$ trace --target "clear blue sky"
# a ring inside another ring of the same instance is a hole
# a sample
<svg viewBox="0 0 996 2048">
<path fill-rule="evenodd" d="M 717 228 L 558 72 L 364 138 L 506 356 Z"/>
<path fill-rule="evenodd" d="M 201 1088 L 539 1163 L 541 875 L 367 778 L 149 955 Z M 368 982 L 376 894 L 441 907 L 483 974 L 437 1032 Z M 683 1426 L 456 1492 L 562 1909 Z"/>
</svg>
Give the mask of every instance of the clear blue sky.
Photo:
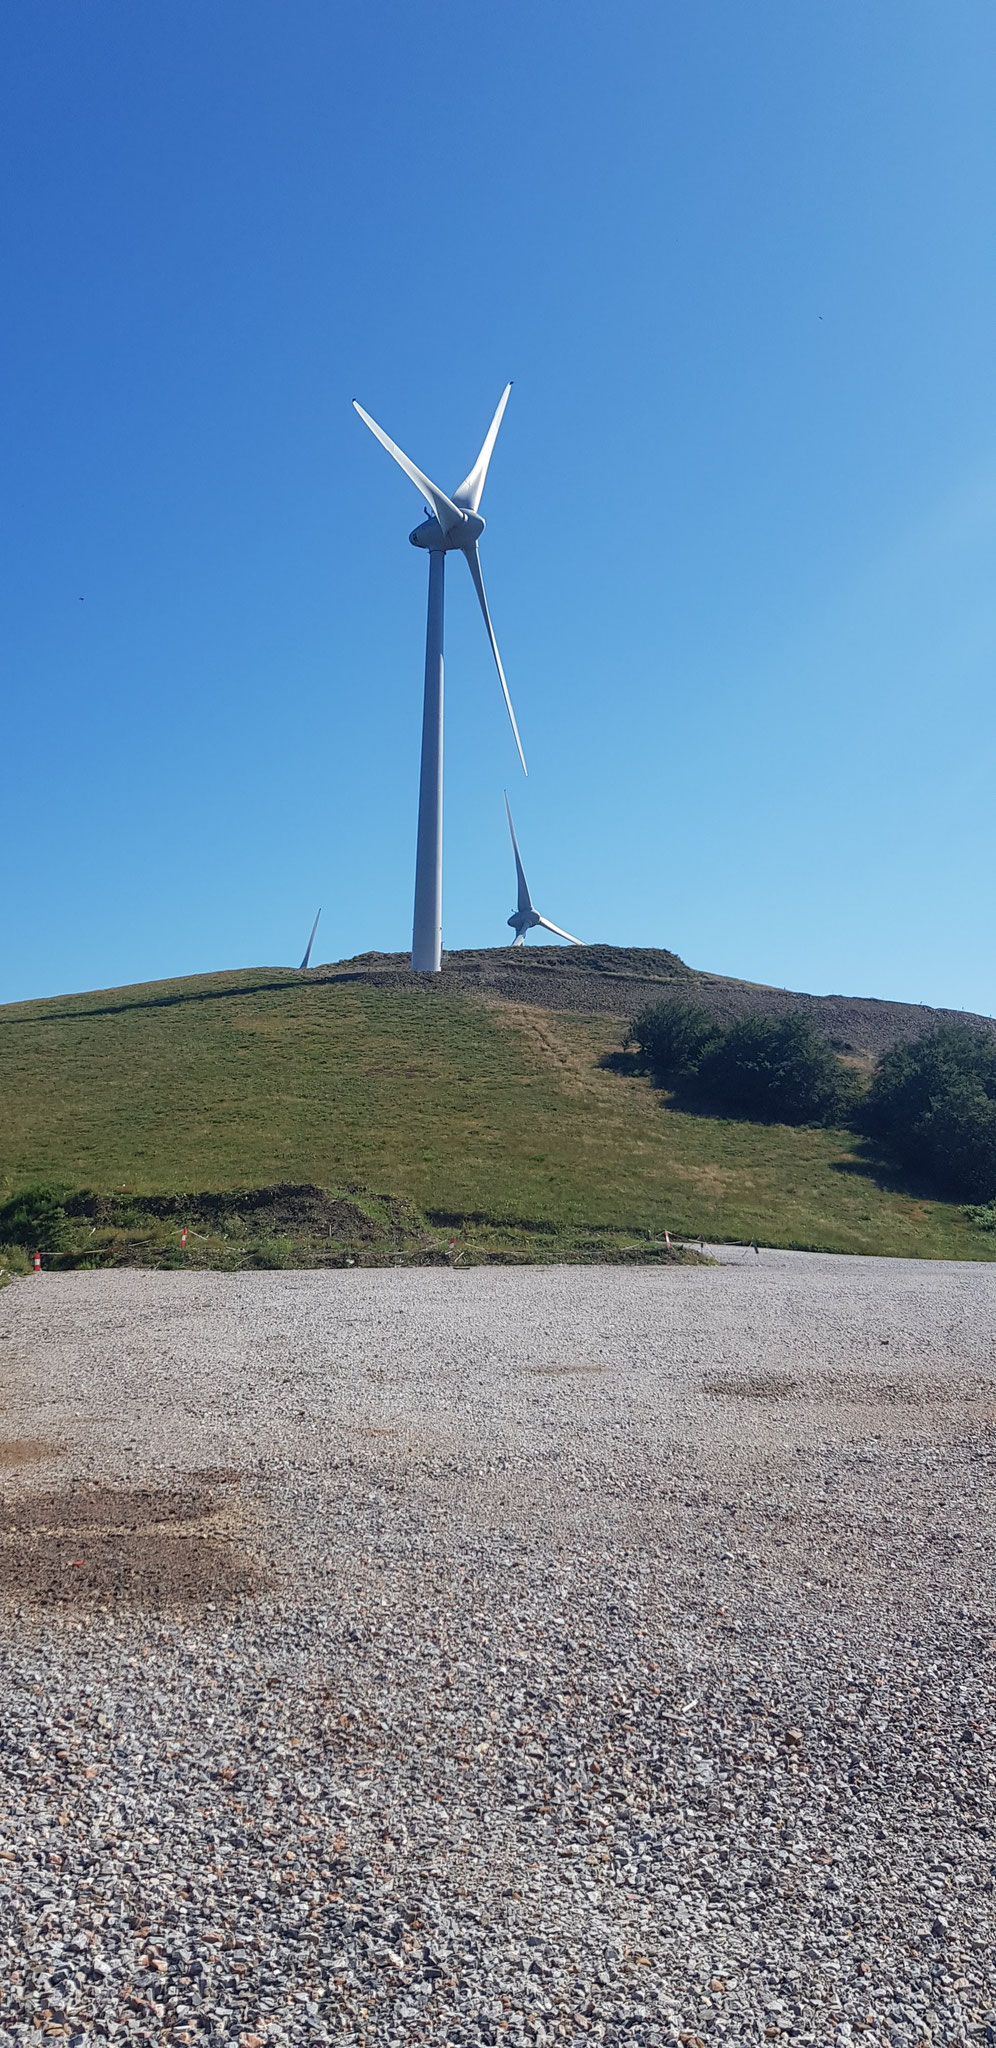
<svg viewBox="0 0 996 2048">
<path fill-rule="evenodd" d="M 448 576 L 445 945 L 503 944 L 515 889 L 501 796 L 507 783 L 533 893 L 546 913 L 587 939 L 670 946 L 696 965 L 781 985 L 995 1009 L 996 13 L 990 0 L 620 2 L 510 0 L 437 10 L 310 0 L 48 0 L 3 11 L 5 537 L 2 612 L 6 685 L 2 999 L 298 958 L 320 902 L 319 960 L 409 945 L 427 562 L 407 544 L 419 497 L 350 410 L 355 395 L 446 489 L 467 471 L 506 378 L 515 380 L 484 500 L 483 568 L 531 774 L 522 781 L 469 579 L 458 561 Z"/>
</svg>

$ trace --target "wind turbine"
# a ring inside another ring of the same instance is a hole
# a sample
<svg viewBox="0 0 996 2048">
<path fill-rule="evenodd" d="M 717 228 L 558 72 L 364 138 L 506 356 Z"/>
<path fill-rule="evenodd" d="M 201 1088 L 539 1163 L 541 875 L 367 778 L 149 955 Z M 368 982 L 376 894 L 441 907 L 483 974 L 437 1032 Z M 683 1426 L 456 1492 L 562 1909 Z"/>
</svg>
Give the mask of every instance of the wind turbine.
<svg viewBox="0 0 996 2048">
<path fill-rule="evenodd" d="M 512 943 L 513 947 L 524 945 L 526 931 L 539 926 L 577 946 L 585 943 L 555 925 L 539 914 L 532 902 L 521 861 L 508 800 L 506 792 L 505 805 L 515 860 L 518 888 L 517 912 L 506 921 L 516 934 Z"/>
<path fill-rule="evenodd" d="M 452 497 L 448 497 L 405 455 L 355 399 L 353 404 L 360 417 L 426 498 L 426 520 L 409 534 L 410 543 L 429 552 L 429 582 L 412 952 L 412 969 L 417 972 L 439 973 L 441 967 L 444 566 L 446 552 L 460 551 L 465 556 L 478 597 L 523 771 L 526 763 L 489 612 L 477 546 L 486 525 L 478 510 L 490 461 L 511 388 L 509 383 L 503 392 L 477 460 Z"/>
<path fill-rule="evenodd" d="M 307 969 L 310 964 L 310 957 L 321 912 L 321 907 L 315 917 L 305 954 L 300 965 L 300 971 Z"/>
</svg>

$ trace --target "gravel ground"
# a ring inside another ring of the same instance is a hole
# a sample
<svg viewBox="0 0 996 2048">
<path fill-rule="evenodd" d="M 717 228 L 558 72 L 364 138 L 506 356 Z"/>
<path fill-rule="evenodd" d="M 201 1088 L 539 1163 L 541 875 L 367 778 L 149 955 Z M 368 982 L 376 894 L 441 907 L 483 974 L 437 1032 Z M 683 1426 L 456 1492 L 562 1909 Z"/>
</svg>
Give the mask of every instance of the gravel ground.
<svg viewBox="0 0 996 2048">
<path fill-rule="evenodd" d="M 801 2042 L 996 2042 L 993 1611 L 996 1268 L 734 1251 L 717 1268 L 40 1276 L 0 1296 L 0 2041 L 289 2043 Z"/>
</svg>

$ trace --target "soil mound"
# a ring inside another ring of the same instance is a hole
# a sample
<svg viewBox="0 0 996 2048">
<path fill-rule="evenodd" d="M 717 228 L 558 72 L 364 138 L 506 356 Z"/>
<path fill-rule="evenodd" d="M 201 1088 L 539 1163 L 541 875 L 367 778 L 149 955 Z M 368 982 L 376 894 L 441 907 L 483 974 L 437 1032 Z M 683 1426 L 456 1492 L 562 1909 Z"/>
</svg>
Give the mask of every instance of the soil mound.
<svg viewBox="0 0 996 2048">
<path fill-rule="evenodd" d="M 190 1195 L 178 1194 L 131 1195 L 124 1201 L 117 1195 L 87 1191 L 67 1197 L 65 1208 L 68 1216 L 88 1218 L 97 1224 L 116 1224 L 127 1211 L 127 1220 L 137 1217 L 177 1218 L 212 1229 L 237 1219 L 273 1233 L 314 1233 L 351 1243 L 380 1243 L 389 1235 L 386 1224 L 374 1219 L 354 1201 L 311 1184 L 280 1184 L 261 1188 L 230 1191 L 207 1191 Z"/>
</svg>

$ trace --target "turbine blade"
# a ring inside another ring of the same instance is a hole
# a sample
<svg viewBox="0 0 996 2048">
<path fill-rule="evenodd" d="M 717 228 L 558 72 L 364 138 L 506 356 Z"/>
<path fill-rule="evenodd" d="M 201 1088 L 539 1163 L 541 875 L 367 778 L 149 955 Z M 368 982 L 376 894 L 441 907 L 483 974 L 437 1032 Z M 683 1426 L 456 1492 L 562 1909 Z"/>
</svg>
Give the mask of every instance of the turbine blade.
<svg viewBox="0 0 996 2048">
<path fill-rule="evenodd" d="M 511 381 L 505 388 L 476 462 L 468 476 L 454 493 L 453 498 L 456 505 L 476 513 L 482 496 L 488 468 L 501 422 L 511 389 Z"/>
<path fill-rule="evenodd" d="M 520 933 L 515 936 L 512 942 L 513 949 L 518 946 L 524 945 L 524 934 Z"/>
<path fill-rule="evenodd" d="M 355 399 L 354 408 L 374 435 L 431 504 L 435 515 L 444 533 L 461 524 L 464 516 L 462 510 L 419 469 L 390 438 Z"/>
<path fill-rule="evenodd" d="M 504 798 L 515 861 L 518 885 L 517 914 L 526 911 L 532 913 L 534 909 L 531 899 L 520 856 L 507 795 L 505 791 Z"/>
<path fill-rule="evenodd" d="M 313 924 L 304 957 L 301 963 L 301 972 L 309 967 L 312 948 L 317 928 L 321 913 L 320 907 Z"/>
<path fill-rule="evenodd" d="M 543 928 L 566 939 L 574 945 L 584 945 L 584 942 L 558 927 L 540 915 L 537 920 Z"/>
<path fill-rule="evenodd" d="M 528 774 L 523 750 L 501 661 L 488 608 L 477 546 L 476 543 L 463 550 L 465 554 L 481 607 L 515 741 L 524 773 Z"/>
</svg>

